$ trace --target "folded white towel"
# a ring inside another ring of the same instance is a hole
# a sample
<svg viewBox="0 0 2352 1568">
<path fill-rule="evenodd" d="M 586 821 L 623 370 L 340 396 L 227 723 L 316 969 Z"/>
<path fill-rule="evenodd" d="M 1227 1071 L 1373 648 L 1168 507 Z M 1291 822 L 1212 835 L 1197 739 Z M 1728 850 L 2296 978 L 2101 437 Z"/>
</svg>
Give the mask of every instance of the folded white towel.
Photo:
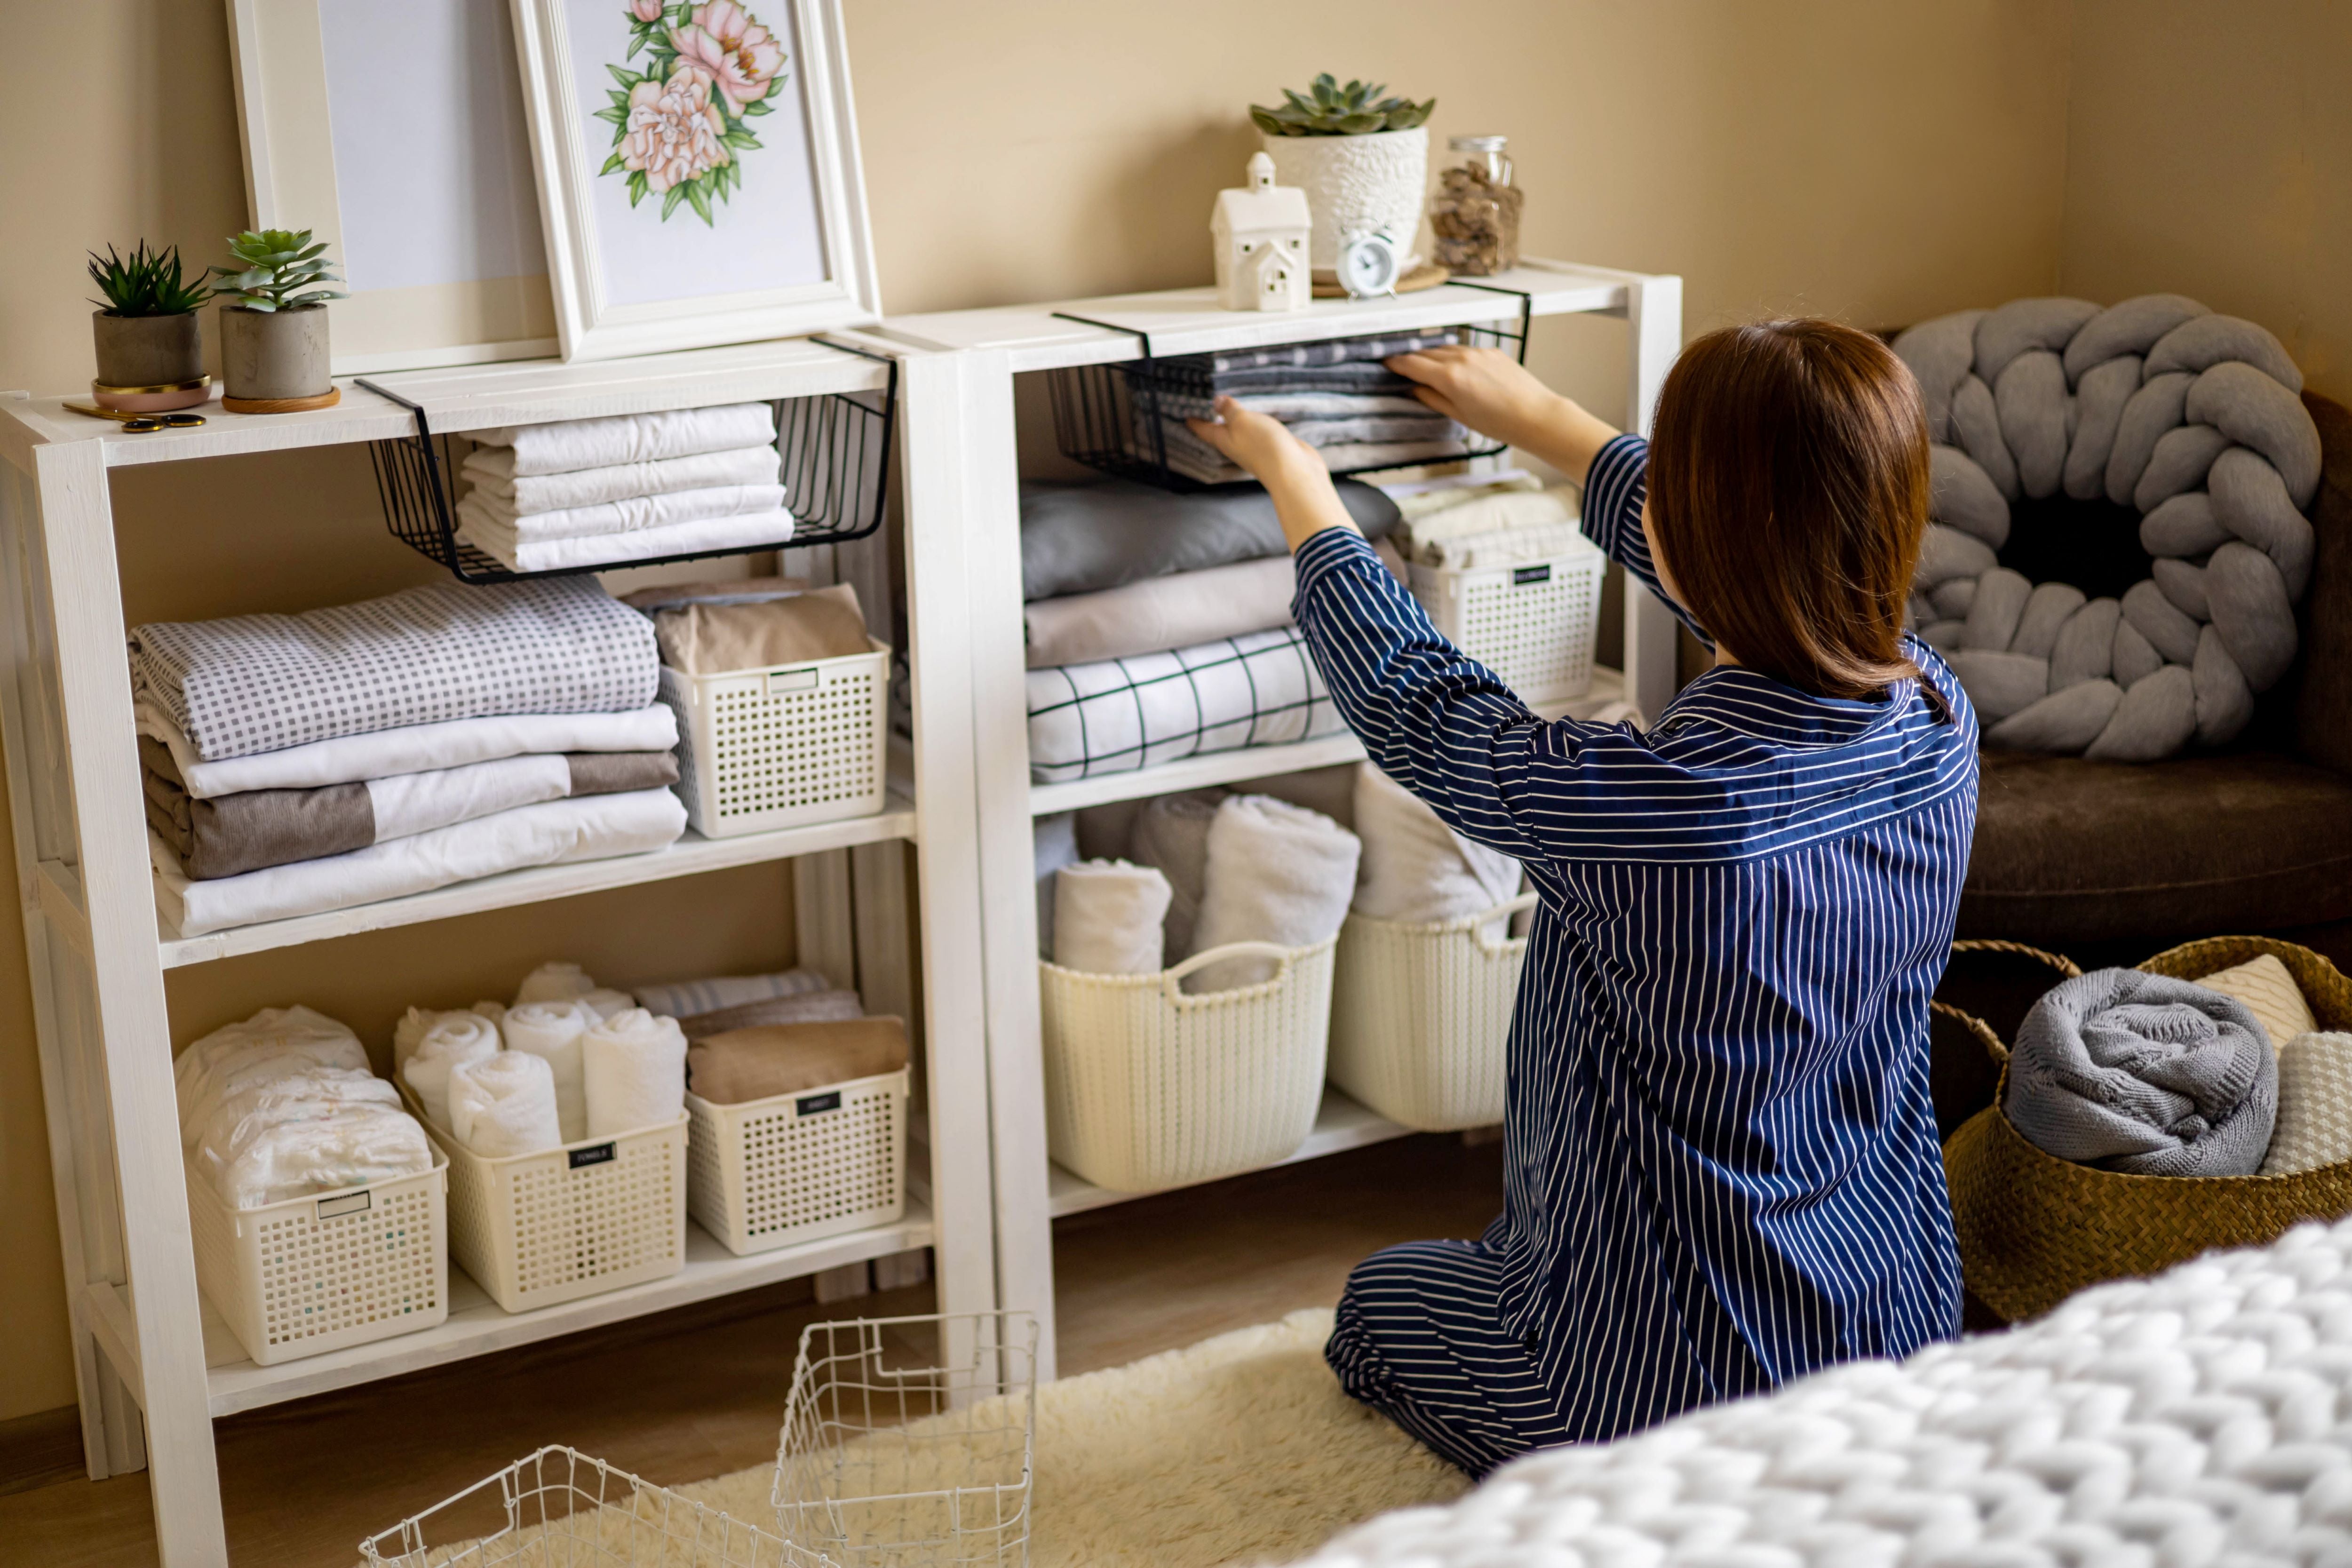
<svg viewBox="0 0 2352 1568">
<path fill-rule="evenodd" d="M 435 1126 L 452 1132 L 447 1083 L 452 1070 L 460 1064 L 483 1060 L 499 1052 L 500 1037 L 497 1026 L 469 1011 L 444 1013 L 425 1033 L 400 1071 L 402 1079 Z"/>
<path fill-rule="evenodd" d="M 1357 766 L 1353 815 L 1361 847 L 1360 873 L 1352 906 L 1356 912 L 1379 920 L 1412 923 L 1434 923 L 1478 913 L 1510 900 L 1522 876 L 1519 863 L 1505 854 L 1473 843 L 1452 831 L 1426 804 L 1368 761 Z"/>
<path fill-rule="evenodd" d="M 578 999 L 593 1013 L 599 1021 L 637 1005 L 635 999 L 627 992 L 610 987 L 597 986 Z"/>
<path fill-rule="evenodd" d="M 461 464 L 461 475 L 491 497 L 507 503 L 516 514 L 557 511 L 668 492 L 738 485 L 772 485 L 781 481 L 781 456 L 773 447 L 755 446 L 662 460 L 620 464 L 539 476 L 518 476 L 502 472 L 492 449 L 477 450 Z"/>
<path fill-rule="evenodd" d="M 508 1049 L 479 1060 L 458 1063 L 450 1071 L 447 1088 L 451 1130 L 460 1143 L 483 1158 L 502 1158 L 539 1152 L 565 1142 L 561 1133 L 555 1084 L 549 1062 L 540 1056 Z"/>
<path fill-rule="evenodd" d="M 1192 955 L 1207 871 L 1208 831 L 1227 792 L 1211 790 L 1152 798 L 1139 811 L 1130 832 L 1129 855 L 1137 864 L 1155 868 L 1164 875 L 1171 888 L 1171 900 L 1164 925 L 1166 959 L 1171 963 Z"/>
<path fill-rule="evenodd" d="M 504 527 L 524 541 L 538 541 L 625 532 L 722 517 L 783 510 L 786 495 L 782 485 L 736 485 L 676 491 L 548 512 L 517 512 L 510 501 L 479 489 L 468 491 L 458 503 L 459 521 Z"/>
<path fill-rule="evenodd" d="M 1417 547 L 1414 559 L 1417 563 L 1465 570 L 1549 560 L 1574 559 L 1598 551 L 1573 521 L 1556 524 L 1507 529 L 1442 539 Z"/>
<path fill-rule="evenodd" d="M 576 1000 L 596 988 L 596 983 L 579 963 L 566 961 L 549 961 L 539 965 L 525 977 L 519 986 L 511 1005 L 518 1006 L 532 1003 Z"/>
<path fill-rule="evenodd" d="M 685 1018 L 759 1001 L 771 1000 L 834 989 L 829 980 L 818 971 L 795 969 L 768 974 L 713 977 L 637 986 L 635 993 L 638 1005 L 657 1015 Z"/>
<path fill-rule="evenodd" d="M 1152 973 L 1162 969 L 1163 923 L 1171 896 L 1168 880 L 1159 870 L 1119 860 L 1090 860 L 1062 868 L 1057 871 L 1054 962 L 1061 967 L 1088 973 L 1111 974 Z"/>
<path fill-rule="evenodd" d="M 684 1109 L 687 1041 L 675 1018 L 656 1016 L 641 1008 L 630 1008 L 604 1020 L 584 1034 L 582 1045 L 589 1137 L 600 1138 L 675 1122 Z"/>
<path fill-rule="evenodd" d="M 495 428 L 468 433 L 468 438 L 484 447 L 509 449 L 501 453 L 479 454 L 511 475 L 541 475 L 626 463 L 665 459 L 774 442 L 776 436 L 772 407 L 765 403 L 740 404 Z"/>
<path fill-rule="evenodd" d="M 1033 824 L 1038 942 L 1040 958 L 1052 959 L 1056 874 L 1063 867 L 1076 863 L 1081 858 L 1076 843 L 1076 813 L 1066 812 L 1036 817 Z"/>
<path fill-rule="evenodd" d="M 756 545 L 782 544 L 792 538 L 794 524 L 790 513 L 781 508 L 614 533 L 534 541 L 521 536 L 510 526 L 490 521 L 466 521 L 459 536 L 515 571 L 534 573 L 638 561 Z"/>
<path fill-rule="evenodd" d="M 174 1060 L 175 1103 L 184 1136 L 192 1138 L 200 1133 L 211 1102 L 217 1100 L 228 1077 L 274 1060 L 294 1065 L 371 1070 L 369 1060 L 356 1035 L 344 1024 L 298 1005 L 285 1009 L 264 1009 L 240 1022 L 226 1026 L 191 1043 Z"/>
<path fill-rule="evenodd" d="M 509 1053 L 530 1054 L 547 1061 L 551 1073 L 560 1134 L 563 1143 L 576 1142 L 588 1135 L 582 1039 L 587 1030 L 603 1021 L 600 1016 L 582 999 L 524 1002 L 506 1010 L 500 1030 Z"/>
<path fill-rule="evenodd" d="M 2265 1175 L 2294 1174 L 2352 1160 L 2352 1033 L 2310 1031 L 2289 1038 L 2278 1048 L 2278 1101 L 2273 1134 L 2259 1173 Z"/>
<path fill-rule="evenodd" d="M 1197 954 L 1231 942 L 1259 941 L 1293 948 L 1309 946 L 1337 935 L 1354 893 L 1360 848 L 1357 836 L 1318 813 L 1264 795 L 1234 795 L 1222 804 L 1209 830 L 1206 879 L 1193 947 Z M 1266 958 L 1237 958 L 1210 964 L 1185 978 L 1187 992 L 1204 993 L 1257 984 L 1274 977 L 1277 965 Z"/>
<path fill-rule="evenodd" d="M 432 1150 L 416 1121 L 404 1111 L 373 1103 L 334 1105 L 249 1127 L 244 1143 L 199 1163 L 224 1201 L 246 1210 L 296 1198 L 423 1173 L 433 1167 Z"/>
<path fill-rule="evenodd" d="M 1552 527 L 1578 521 L 1580 500 L 1577 490 L 1565 486 L 1543 490 L 1502 489 L 1412 517 L 1403 525 L 1400 544 L 1411 561 L 1434 564 L 1434 555 L 1425 557 L 1423 552 L 1443 541 L 1528 527 Z"/>
</svg>

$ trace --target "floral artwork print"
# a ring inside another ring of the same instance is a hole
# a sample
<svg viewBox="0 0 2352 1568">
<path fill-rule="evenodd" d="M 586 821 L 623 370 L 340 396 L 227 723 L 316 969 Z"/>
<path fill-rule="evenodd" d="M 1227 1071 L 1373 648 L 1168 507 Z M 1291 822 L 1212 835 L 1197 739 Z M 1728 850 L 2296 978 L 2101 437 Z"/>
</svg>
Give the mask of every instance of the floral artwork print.
<svg viewBox="0 0 2352 1568">
<path fill-rule="evenodd" d="M 631 41 L 625 60 L 646 55 L 643 68 L 607 65 L 618 87 L 610 91 L 611 104 L 595 114 L 614 126 L 614 149 L 599 174 L 623 174 L 633 208 L 651 194 L 661 195 L 664 221 L 684 205 L 714 226 L 714 204 L 728 200 L 741 180 L 736 153 L 762 146 L 748 122 L 772 110 L 768 100 L 783 84 L 786 56 L 776 37 L 738 0 L 665 5 L 664 0 L 627 0 Z"/>
</svg>

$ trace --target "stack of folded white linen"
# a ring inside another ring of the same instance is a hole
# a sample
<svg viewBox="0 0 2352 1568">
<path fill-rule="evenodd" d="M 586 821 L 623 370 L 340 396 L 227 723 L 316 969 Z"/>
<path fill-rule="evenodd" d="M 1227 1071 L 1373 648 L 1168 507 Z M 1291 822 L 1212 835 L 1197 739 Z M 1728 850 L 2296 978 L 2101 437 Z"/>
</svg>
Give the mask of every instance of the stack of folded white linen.
<svg viewBox="0 0 2352 1568">
<path fill-rule="evenodd" d="M 249 1209 L 296 1198 L 423 1173 L 433 1167 L 432 1152 L 422 1129 L 402 1108 L 393 1084 L 373 1075 L 362 1044 L 346 1026 L 299 1005 L 264 1011 L 204 1037 L 184 1050 L 174 1062 L 175 1092 L 184 1152 L 205 1181 L 231 1207 Z"/>
<path fill-rule="evenodd" d="M 1398 548 L 1410 564 L 1454 569 L 1473 569 L 1557 558 L 1596 549 L 1580 531 L 1579 491 L 1569 486 L 1547 488 L 1535 476 L 1517 470 L 1500 474 L 1463 474 L 1387 488 L 1403 517 L 1397 531 Z"/>
<path fill-rule="evenodd" d="M 652 624 L 584 577 L 477 586 L 441 583 L 329 610 L 139 626 L 129 643 L 159 910 L 180 937 L 373 902 L 513 869 L 650 851 L 675 842 L 686 822 L 677 794 L 675 713 L 655 699 L 659 675 Z"/>
<path fill-rule="evenodd" d="M 458 471 L 471 487 L 458 500 L 459 537 L 516 572 L 537 573 L 782 544 L 793 535 L 793 521 L 786 510 L 772 409 L 763 402 L 483 430 L 468 434 L 477 446 Z"/>
</svg>

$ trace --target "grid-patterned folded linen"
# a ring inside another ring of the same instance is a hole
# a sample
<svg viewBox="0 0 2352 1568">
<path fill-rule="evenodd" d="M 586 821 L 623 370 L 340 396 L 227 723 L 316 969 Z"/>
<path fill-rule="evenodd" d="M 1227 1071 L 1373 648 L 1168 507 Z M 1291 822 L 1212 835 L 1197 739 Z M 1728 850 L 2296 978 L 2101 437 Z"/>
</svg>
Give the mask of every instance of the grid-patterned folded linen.
<svg viewBox="0 0 2352 1568">
<path fill-rule="evenodd" d="M 1200 754 L 1318 738 L 1341 732 L 1345 727 L 1296 627 L 1286 626 L 1159 653 L 1028 671 L 1026 690 L 1033 780 L 1047 784 L 1136 771 Z"/>
</svg>

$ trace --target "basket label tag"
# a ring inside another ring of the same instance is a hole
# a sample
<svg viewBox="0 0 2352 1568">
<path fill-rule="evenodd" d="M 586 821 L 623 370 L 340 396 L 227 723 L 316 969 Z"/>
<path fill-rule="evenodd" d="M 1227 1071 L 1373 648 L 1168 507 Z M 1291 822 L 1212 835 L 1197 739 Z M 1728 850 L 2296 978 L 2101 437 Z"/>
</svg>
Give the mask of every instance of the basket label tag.
<svg viewBox="0 0 2352 1568">
<path fill-rule="evenodd" d="M 838 1089 L 801 1097 L 795 1102 L 796 1116 L 803 1117 L 838 1110 L 842 1103 L 842 1095 Z"/>
<path fill-rule="evenodd" d="M 1517 586 L 1546 583 L 1550 582 L 1553 568 L 1550 563 L 1516 567 L 1512 574 L 1513 585 Z"/>
<path fill-rule="evenodd" d="M 368 1212 L 372 1206 L 372 1192 L 362 1191 L 337 1197 L 320 1200 L 316 1205 L 316 1219 L 320 1222 L 354 1214 Z"/>
<path fill-rule="evenodd" d="M 614 1161 L 616 1156 L 615 1142 L 608 1142 L 601 1144 L 568 1151 L 568 1168 L 574 1170 Z"/>
<path fill-rule="evenodd" d="M 822 672 L 815 667 L 796 669 L 771 671 L 765 678 L 763 695 L 772 697 L 785 693 L 815 689 L 821 683 Z"/>
</svg>

